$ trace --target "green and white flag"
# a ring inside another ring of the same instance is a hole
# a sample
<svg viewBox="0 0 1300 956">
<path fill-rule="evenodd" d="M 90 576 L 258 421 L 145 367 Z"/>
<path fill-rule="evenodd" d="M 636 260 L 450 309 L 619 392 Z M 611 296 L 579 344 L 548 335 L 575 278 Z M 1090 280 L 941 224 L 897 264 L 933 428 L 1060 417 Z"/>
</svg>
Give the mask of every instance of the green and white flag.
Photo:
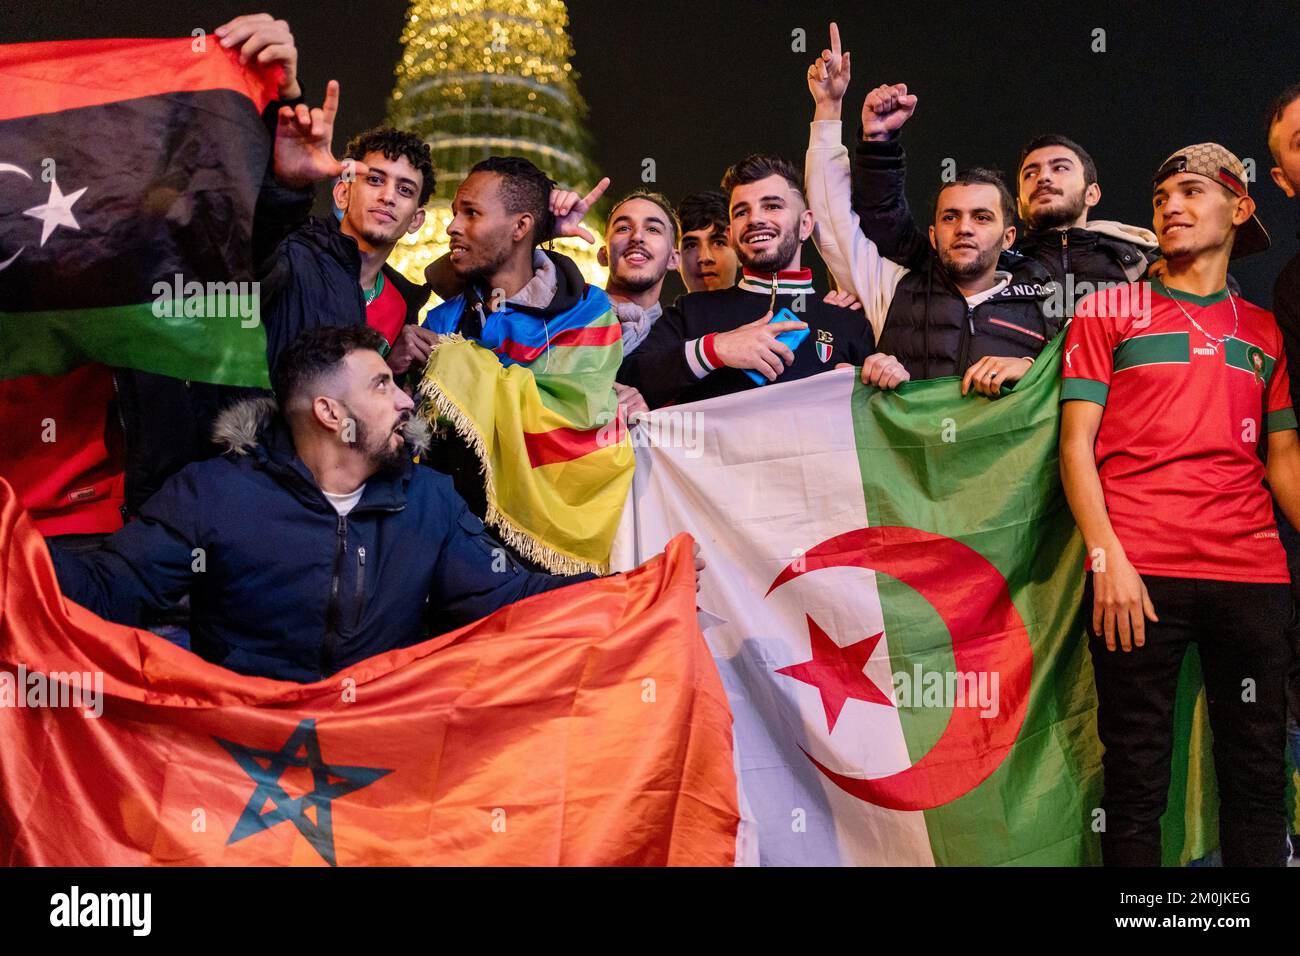
<svg viewBox="0 0 1300 956">
<path fill-rule="evenodd" d="M 705 631 L 732 704 L 743 814 L 739 859 L 771 865 L 1077 865 L 1099 863 L 1101 772 L 1094 685 L 1080 609 L 1085 553 L 1059 483 L 1058 453 L 1059 337 L 1015 390 L 997 399 L 962 395 L 954 378 L 906 384 L 893 393 L 865 387 L 850 369 L 652 413 L 632 434 L 638 457 L 633 493 L 615 553 L 621 567 L 647 559 L 683 529 L 697 537 L 707 562 L 698 603 L 721 621 Z M 1194 860 L 1214 845 L 1216 825 L 1208 733 L 1196 659 L 1189 654 L 1180 699 L 1174 779 L 1164 823 L 1166 863 Z"/>
</svg>

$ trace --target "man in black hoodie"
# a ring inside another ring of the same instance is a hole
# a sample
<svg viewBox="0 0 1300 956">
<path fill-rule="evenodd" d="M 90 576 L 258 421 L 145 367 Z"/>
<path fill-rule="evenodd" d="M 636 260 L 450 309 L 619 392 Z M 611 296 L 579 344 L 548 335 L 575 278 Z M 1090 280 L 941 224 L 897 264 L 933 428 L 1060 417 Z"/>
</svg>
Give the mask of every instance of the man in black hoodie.
<svg viewBox="0 0 1300 956">
<path fill-rule="evenodd" d="M 429 288 L 409 282 L 385 262 L 402 236 L 419 230 L 425 219 L 424 207 L 436 184 L 429 147 L 416 135 L 391 128 L 376 128 L 359 135 L 346 146 L 344 162 L 333 157 L 331 144 L 339 97 L 338 83 L 329 81 L 323 107 L 310 109 L 304 104 L 280 108 L 275 145 L 273 181 L 266 184 L 260 206 L 289 222 L 302 222 L 310 208 L 312 185 L 323 178 L 340 177 L 333 187 L 333 201 L 343 212 L 342 221 L 309 219 L 287 235 L 262 262 L 259 269 L 263 321 L 266 329 L 268 366 L 273 368 L 282 350 L 304 330 L 324 326 L 344 327 L 366 323 L 381 333 L 388 347 L 384 358 L 398 376 L 427 357 L 430 336 L 415 326 L 419 311 L 429 297 Z"/>
</svg>

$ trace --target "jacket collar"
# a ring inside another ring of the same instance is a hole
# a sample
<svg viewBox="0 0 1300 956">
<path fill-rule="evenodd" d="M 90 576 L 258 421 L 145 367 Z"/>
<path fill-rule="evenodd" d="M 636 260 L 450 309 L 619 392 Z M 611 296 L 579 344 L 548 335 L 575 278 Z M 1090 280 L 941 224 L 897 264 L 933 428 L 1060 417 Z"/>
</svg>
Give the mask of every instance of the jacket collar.
<svg viewBox="0 0 1300 956">
<path fill-rule="evenodd" d="M 225 449 L 226 453 L 237 457 L 246 456 L 258 467 L 263 468 L 303 504 L 314 511 L 333 513 L 333 508 L 321 491 L 314 476 L 296 453 L 290 429 L 278 411 L 274 399 L 263 397 L 237 402 L 221 412 L 213 426 L 213 441 Z M 365 490 L 353 513 L 368 511 L 397 511 L 405 507 L 406 489 L 412 465 L 409 461 L 398 478 L 371 477 L 366 483 Z"/>
<path fill-rule="evenodd" d="M 737 286 L 744 291 L 766 295 L 804 295 L 813 293 L 812 268 L 806 267 L 796 270 L 783 270 L 776 272 L 758 272 L 743 266 Z"/>
</svg>

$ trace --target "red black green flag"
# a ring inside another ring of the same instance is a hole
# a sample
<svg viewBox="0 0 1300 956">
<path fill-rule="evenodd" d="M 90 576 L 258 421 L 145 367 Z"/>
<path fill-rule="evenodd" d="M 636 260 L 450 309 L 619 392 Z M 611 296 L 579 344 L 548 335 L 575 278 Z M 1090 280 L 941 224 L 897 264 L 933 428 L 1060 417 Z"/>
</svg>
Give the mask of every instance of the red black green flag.
<svg viewBox="0 0 1300 956">
<path fill-rule="evenodd" d="M 275 96 L 279 68 L 241 67 L 235 54 L 206 37 L 175 39 L 120 39 L 0 45 L 0 379 L 60 374 L 91 361 L 226 385 L 266 385 L 265 341 L 253 278 L 251 239 L 254 207 L 272 144 L 259 114 Z"/>
</svg>

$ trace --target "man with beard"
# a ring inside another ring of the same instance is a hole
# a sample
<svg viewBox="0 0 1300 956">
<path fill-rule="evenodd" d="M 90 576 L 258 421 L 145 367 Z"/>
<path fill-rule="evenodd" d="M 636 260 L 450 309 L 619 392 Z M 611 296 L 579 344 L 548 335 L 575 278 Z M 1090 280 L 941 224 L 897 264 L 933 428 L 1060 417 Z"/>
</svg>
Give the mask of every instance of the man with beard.
<svg viewBox="0 0 1300 956">
<path fill-rule="evenodd" d="M 679 246 L 679 274 L 688 292 L 714 291 L 735 286 L 738 263 L 735 252 L 731 246 L 728 228 L 729 220 L 726 195 L 718 190 L 705 190 L 690 194 L 683 198 L 676 209 L 681 231 Z"/>
<path fill-rule="evenodd" d="M 875 347 L 871 327 L 853 310 L 819 301 L 813 290 L 811 270 L 801 264 L 802 245 L 811 233 L 814 220 L 803 195 L 799 174 L 787 160 L 752 154 L 729 169 L 721 182 L 730 202 L 730 226 L 737 256 L 743 268 L 740 282 L 733 288 L 687 294 L 666 310 L 640 347 L 623 361 L 619 380 L 638 388 L 650 407 L 695 401 L 757 387 L 744 370 L 756 370 L 767 382 L 795 380 L 847 363 L 855 365 L 865 363 Z M 811 334 L 794 350 L 776 339 L 783 332 L 806 328 Z M 770 322 L 774 313 L 785 306 L 802 320 Z"/>
<path fill-rule="evenodd" d="M 144 609 L 170 607 L 186 593 L 191 597 L 191 646 L 202 657 L 243 674 L 306 682 L 326 677 L 369 657 L 463 625 L 524 597 L 586 578 L 529 573 L 513 560 L 467 509 L 445 476 L 410 463 L 423 425 L 379 352 L 383 336 L 364 325 L 311 329 L 284 349 L 273 376 L 275 399 L 252 399 L 224 412 L 216 431 L 228 454 L 188 466 L 165 483 L 134 522 L 110 536 L 100 550 L 79 554 L 52 551 L 63 594 L 110 620 L 136 626 Z"/>
<path fill-rule="evenodd" d="M 1100 282 L 1126 283 L 1138 280 L 1160 254 L 1156 236 L 1147 229 L 1109 220 L 1089 220 L 1089 214 L 1102 198 L 1095 163 L 1083 147 L 1061 134 L 1048 134 L 1034 138 L 1021 149 L 1018 177 L 1018 211 L 1027 228 L 1015 247 L 1018 252 L 1040 262 L 1051 272 L 1053 279 L 1067 289 L 1086 283 L 1093 286 Z M 858 162 L 866 168 L 880 163 L 889 150 L 897 149 L 897 176 L 903 177 L 903 149 L 896 139 L 864 141 Z M 887 96 L 883 93 L 874 108 L 887 110 Z M 916 109 L 913 96 L 910 111 Z"/>
<path fill-rule="evenodd" d="M 808 197 L 818 225 L 813 239 L 839 285 L 857 295 L 876 334 L 881 357 L 863 367 L 863 381 L 875 385 L 895 383 L 896 374 L 882 372 L 878 365 L 896 356 L 910 379 L 962 376 L 961 392 L 995 396 L 1025 375 L 1036 356 L 1064 323 L 1047 312 L 1050 276 L 1040 263 L 1008 252 L 1016 235 L 1011 195 L 996 172 L 976 167 L 961 172 L 937 192 L 923 261 L 913 270 L 887 259 L 866 233 L 855 206 L 848 153 L 841 140 L 841 105 L 850 78 L 849 53 L 841 53 L 837 28 L 832 24 L 832 46 L 807 70 L 807 83 L 816 105 L 806 165 Z M 864 106 L 863 122 L 868 137 L 885 132 L 879 115 Z M 907 221 L 911 221 L 902 192 L 887 204 L 902 205 Z M 884 197 L 872 196 L 871 203 L 886 203 Z"/>
<path fill-rule="evenodd" d="M 333 187 L 332 201 L 343 213 L 342 218 L 309 219 L 287 235 L 264 260 L 259 270 L 263 322 L 267 337 L 268 367 L 274 368 L 280 352 L 306 328 L 368 324 L 385 339 L 382 350 L 394 372 L 400 375 L 428 354 L 429 337 L 414 324 L 429 295 L 429 288 L 412 283 L 385 263 L 399 239 L 420 229 L 425 219 L 424 205 L 436 186 L 430 149 L 417 135 L 392 128 L 372 128 L 350 141 L 345 148 L 346 163 L 333 158 L 331 143 L 339 99 L 338 83 L 329 81 L 323 107 L 309 110 L 305 103 L 280 109 L 274 149 L 274 180 L 265 185 L 261 207 L 288 221 L 303 221 L 311 205 L 311 186 L 319 180 L 340 177 Z"/>
<path fill-rule="evenodd" d="M 1279 865 L 1285 849 L 1285 690 L 1290 656 L 1287 627 L 1292 611 L 1288 569 L 1274 517 L 1273 497 L 1294 526 L 1300 519 L 1300 447 L 1281 333 L 1270 312 L 1241 299 L 1227 287 L 1228 262 L 1269 248 L 1240 159 L 1216 143 L 1202 143 L 1179 150 L 1162 162 L 1153 179 L 1153 223 L 1164 258 L 1149 282 L 1151 296 L 1095 294 L 1081 301 L 1066 336 L 1061 392 L 1060 466 L 1064 489 L 1090 558 L 1083 602 L 1091 624 L 1090 648 L 1098 697 L 1097 727 L 1104 750 L 1102 857 L 1106 865 L 1160 865 L 1161 821 L 1169 794 L 1176 694 L 1186 651 L 1195 643 L 1204 677 L 1219 793 L 1220 842 L 1224 866 Z"/>
<path fill-rule="evenodd" d="M 633 351 L 644 339 L 662 312 L 660 297 L 667 273 L 679 265 L 679 256 L 676 246 L 680 224 L 669 202 L 662 194 L 639 189 L 621 199 L 609 213 L 603 245 L 597 252 L 598 263 L 611 271 L 605 290 L 620 321 L 624 356 Z"/>
</svg>

